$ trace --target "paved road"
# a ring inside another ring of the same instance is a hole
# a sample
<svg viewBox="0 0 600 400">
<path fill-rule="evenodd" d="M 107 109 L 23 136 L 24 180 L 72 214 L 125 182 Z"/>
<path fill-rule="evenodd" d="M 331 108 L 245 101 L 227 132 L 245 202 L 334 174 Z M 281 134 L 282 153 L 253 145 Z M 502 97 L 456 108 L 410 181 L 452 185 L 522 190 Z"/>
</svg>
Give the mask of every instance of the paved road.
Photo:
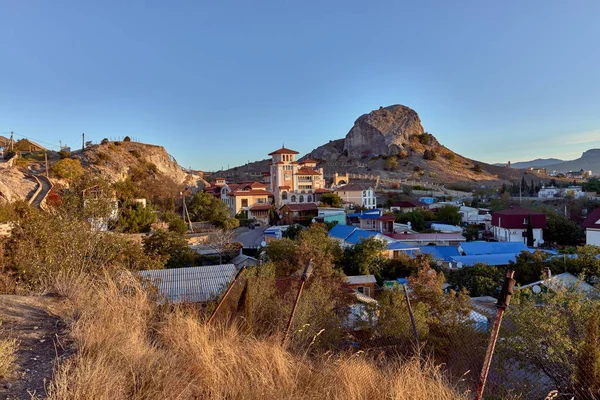
<svg viewBox="0 0 600 400">
<path fill-rule="evenodd" d="M 42 187 L 40 191 L 34 199 L 33 199 L 31 204 L 33 207 L 40 208 L 41 204 L 42 201 L 50 190 L 52 186 L 49 180 L 43 175 L 36 175 L 36 176 L 40 183 Z"/>
<path fill-rule="evenodd" d="M 243 247 L 258 247 L 263 240 L 265 227 L 256 227 L 256 228 L 252 230 L 245 227 L 236 229 L 234 235 L 234 240 L 242 243 Z"/>
</svg>

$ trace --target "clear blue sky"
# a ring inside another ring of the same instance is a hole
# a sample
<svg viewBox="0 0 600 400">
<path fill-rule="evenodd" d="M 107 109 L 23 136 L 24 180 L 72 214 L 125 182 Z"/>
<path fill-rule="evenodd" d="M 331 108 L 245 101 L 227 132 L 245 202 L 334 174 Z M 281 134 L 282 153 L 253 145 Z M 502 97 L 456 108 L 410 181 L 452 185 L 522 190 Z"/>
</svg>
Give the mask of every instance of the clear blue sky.
<svg viewBox="0 0 600 400">
<path fill-rule="evenodd" d="M 465 156 L 488 162 L 515 161 L 540 157 L 576 158 L 586 149 L 600 146 L 600 5 L 599 1 L 463 1 L 459 2 L 273 1 L 36 1 L 0 0 L 0 135 L 11 130 L 58 147 L 58 141 L 79 147 L 81 131 L 91 140 L 128 135 L 145 142 L 163 145 L 183 166 L 209 170 L 263 158 L 283 144 L 304 153 L 332 139 L 343 138 L 357 117 L 381 106 L 402 103 L 418 111 L 425 129 L 442 143 Z"/>
</svg>

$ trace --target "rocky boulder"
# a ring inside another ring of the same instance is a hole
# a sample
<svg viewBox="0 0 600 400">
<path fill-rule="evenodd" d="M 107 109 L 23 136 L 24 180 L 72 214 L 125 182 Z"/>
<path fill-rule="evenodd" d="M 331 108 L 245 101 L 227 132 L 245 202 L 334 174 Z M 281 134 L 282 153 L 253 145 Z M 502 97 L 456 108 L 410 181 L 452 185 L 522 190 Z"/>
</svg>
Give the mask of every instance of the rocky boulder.
<svg viewBox="0 0 600 400">
<path fill-rule="evenodd" d="M 418 114 L 410 108 L 402 105 L 393 105 L 375 110 L 368 114 L 364 114 L 355 121 L 354 125 L 345 137 L 343 153 L 350 157 L 359 158 L 364 156 L 389 155 L 397 154 L 408 145 L 411 137 L 415 135 L 422 135 L 424 131 Z"/>
</svg>

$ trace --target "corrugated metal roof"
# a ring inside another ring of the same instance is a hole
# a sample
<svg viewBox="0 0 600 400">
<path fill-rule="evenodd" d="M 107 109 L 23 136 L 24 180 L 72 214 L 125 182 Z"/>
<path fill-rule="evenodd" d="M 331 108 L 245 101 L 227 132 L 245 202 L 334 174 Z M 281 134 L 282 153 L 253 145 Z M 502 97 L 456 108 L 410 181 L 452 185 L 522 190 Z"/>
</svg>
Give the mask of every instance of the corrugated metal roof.
<svg viewBox="0 0 600 400">
<path fill-rule="evenodd" d="M 462 263 L 463 266 L 471 266 L 478 263 L 486 264 L 490 266 L 494 266 L 509 265 L 511 261 L 516 262 L 516 253 L 507 253 L 505 254 L 487 254 L 468 256 L 461 256 L 451 257 L 452 261 Z"/>
<path fill-rule="evenodd" d="M 357 228 L 352 226 L 337 224 L 329 231 L 329 235 L 336 238 L 341 239 L 345 239 L 349 237 Z"/>
<path fill-rule="evenodd" d="M 352 244 L 357 244 L 361 242 L 362 240 L 373 237 L 375 237 L 379 234 L 376 232 L 363 230 L 361 229 L 356 229 L 350 236 L 346 238 L 345 242 Z"/>
<path fill-rule="evenodd" d="M 236 267 L 232 264 L 221 265 L 155 270 L 138 271 L 138 274 L 142 277 L 147 279 L 156 286 L 160 294 L 166 296 L 170 301 L 175 303 L 186 302 L 202 302 L 214 300 L 226 289 L 237 273 Z"/>
<path fill-rule="evenodd" d="M 346 279 L 346 283 L 350 285 L 363 284 L 372 283 L 376 283 L 376 279 L 375 279 L 374 275 L 359 275 L 357 276 L 347 276 Z"/>
<path fill-rule="evenodd" d="M 486 242 L 475 241 L 462 243 L 461 242 L 460 246 L 466 255 L 470 256 L 473 255 L 498 254 L 504 254 L 511 253 L 518 254 L 522 251 L 527 251 L 528 247 L 522 242 Z"/>
<path fill-rule="evenodd" d="M 387 249 L 390 250 L 414 250 L 418 249 L 418 246 L 411 245 L 399 242 L 393 242 L 388 245 Z"/>
<path fill-rule="evenodd" d="M 452 257 L 460 256 L 457 246 L 420 246 L 419 248 L 422 253 L 432 255 L 436 259 L 447 261 L 451 261 Z"/>
</svg>

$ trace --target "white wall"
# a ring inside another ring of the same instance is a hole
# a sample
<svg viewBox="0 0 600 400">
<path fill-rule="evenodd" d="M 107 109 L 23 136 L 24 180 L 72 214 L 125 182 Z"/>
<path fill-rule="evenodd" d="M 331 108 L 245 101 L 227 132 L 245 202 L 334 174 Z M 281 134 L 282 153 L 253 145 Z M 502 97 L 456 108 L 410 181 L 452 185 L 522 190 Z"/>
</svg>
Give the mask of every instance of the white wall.
<svg viewBox="0 0 600 400">
<path fill-rule="evenodd" d="M 494 226 L 494 236 L 498 241 L 503 242 L 517 242 L 526 243 L 526 238 L 522 236 L 526 229 L 510 229 L 499 227 Z M 534 244 L 535 248 L 544 243 L 543 238 L 543 233 L 542 229 L 533 229 L 533 236 L 535 240 Z"/>
<path fill-rule="evenodd" d="M 600 246 L 600 230 L 587 228 L 586 231 L 586 244 Z"/>
</svg>

